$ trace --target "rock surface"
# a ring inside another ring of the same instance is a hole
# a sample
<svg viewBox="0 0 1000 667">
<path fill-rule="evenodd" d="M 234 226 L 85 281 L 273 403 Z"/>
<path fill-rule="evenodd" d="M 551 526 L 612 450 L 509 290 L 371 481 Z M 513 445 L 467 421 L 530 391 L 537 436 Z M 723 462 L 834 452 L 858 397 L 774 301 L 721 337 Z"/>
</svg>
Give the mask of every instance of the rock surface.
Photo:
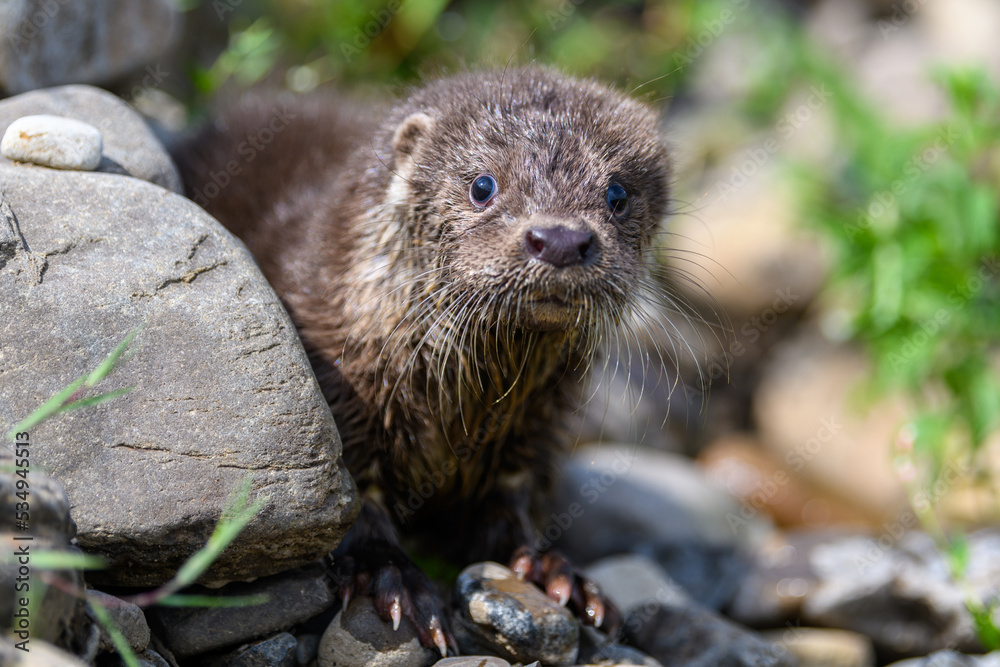
<svg viewBox="0 0 1000 667">
<path fill-rule="evenodd" d="M 50 114 L 80 120 L 98 128 L 103 139 L 103 157 L 96 171 L 128 175 L 151 182 L 178 193 L 183 193 L 180 177 L 169 155 L 140 116 L 121 99 L 107 92 L 90 86 L 70 85 L 31 92 L 0 101 L 0 135 L 12 123 L 23 116 L 41 114 Z"/>
<path fill-rule="evenodd" d="M 203 592 L 215 596 L 237 596 L 266 595 L 267 601 L 257 605 L 225 608 L 189 607 L 153 607 L 148 613 L 157 635 L 177 657 L 183 658 L 246 642 L 282 630 L 309 619 L 332 607 L 335 599 L 324 579 L 324 571 L 321 565 L 315 564 L 248 583 L 232 583 L 219 589 Z"/>
<path fill-rule="evenodd" d="M 965 593 L 952 579 L 948 565 L 926 534 L 914 532 L 895 535 L 887 533 L 876 538 L 857 537 L 815 546 L 810 555 L 810 562 L 819 579 L 819 586 L 804 600 L 802 614 L 808 622 L 830 627 L 846 628 L 870 636 L 882 654 L 902 656 L 927 654 L 945 647 L 971 652 L 982 650 L 965 606 Z M 1000 596 L 1000 536 L 995 532 L 980 531 L 967 536 L 969 557 L 967 576 L 971 587 L 982 600 L 991 600 Z"/>
<path fill-rule="evenodd" d="M 1000 667 L 1000 652 L 995 652 L 985 655 L 966 655 L 950 650 L 941 650 L 924 657 L 909 659 L 893 663 L 888 667 Z"/>
<path fill-rule="evenodd" d="M 872 536 L 829 531 L 792 533 L 770 544 L 759 553 L 746 580 L 728 613 L 740 622 L 763 627 L 776 627 L 797 619 L 806 624 L 850 630 L 871 638 L 880 656 L 899 657 L 925 654 L 951 646 L 970 652 L 981 650 L 964 603 L 964 593 L 951 579 L 949 567 L 926 534 L 906 531 L 901 524 L 887 524 L 879 534 Z M 985 530 L 968 535 L 969 558 L 966 575 L 968 583 L 981 599 L 990 600 L 1000 595 L 1000 532 Z"/>
<path fill-rule="evenodd" d="M 403 617 L 397 630 L 379 616 L 371 599 L 363 596 L 352 599 L 347 609 L 338 613 L 321 639 L 317 658 L 319 667 L 427 667 L 440 657 L 438 653 L 422 646 L 412 624 L 407 617 Z"/>
<path fill-rule="evenodd" d="M 581 629 L 581 643 L 577 663 L 581 665 L 638 665 L 644 667 L 664 667 L 659 661 L 633 647 L 609 641 L 606 634 L 585 625 Z"/>
<path fill-rule="evenodd" d="M 74 119 L 44 114 L 20 117 L 8 126 L 0 143 L 0 151 L 6 159 L 59 169 L 93 171 L 101 161 L 103 144 L 100 132 L 91 125 Z"/>
<path fill-rule="evenodd" d="M 241 648 L 213 661 L 213 667 L 294 667 L 296 663 L 296 651 L 297 643 L 295 637 L 287 632 L 283 632 L 269 638 Z"/>
<path fill-rule="evenodd" d="M 266 505 L 202 578 L 207 581 L 263 576 L 314 560 L 336 546 L 358 511 L 356 490 L 342 462 L 337 431 L 289 317 L 243 246 L 191 201 L 143 181 L 100 173 L 68 172 L 0 163 L 0 336 L 6 343 L 0 351 L 0 423 L 15 423 L 80 376 L 93 370 L 131 329 L 145 325 L 127 360 L 98 388 L 103 391 L 132 387 L 132 393 L 94 407 L 63 414 L 33 429 L 31 438 L 39 444 L 34 464 L 46 467 L 64 486 L 73 509 L 81 549 L 107 556 L 110 569 L 87 574 L 92 583 L 148 586 L 165 582 L 210 536 L 230 493 L 249 475 L 253 480 L 252 497 L 268 498 Z"/>
<path fill-rule="evenodd" d="M 638 647 L 666 665 L 689 667 L 715 667 L 719 665 L 730 667 L 794 667 L 798 662 L 781 647 L 773 644 L 708 610 L 694 606 L 684 607 L 671 607 L 657 605 L 637 608 L 625 617 L 625 635 L 629 643 Z"/>
<path fill-rule="evenodd" d="M 463 570 L 456 581 L 454 597 L 455 607 L 453 630 L 462 651 L 468 653 L 486 652 L 499 655 L 512 662 L 530 663 L 537 660 L 547 664 L 562 665 L 572 664 L 578 655 L 579 639 L 579 624 L 569 610 L 550 599 L 533 584 L 520 581 L 508 568 L 493 562 L 472 564 Z"/>
<path fill-rule="evenodd" d="M 665 665 L 702 666 L 721 665 L 744 666 L 790 666 L 796 663 L 784 650 L 765 641 L 760 637 L 692 601 L 676 582 L 672 581 L 654 561 L 640 556 L 618 556 L 602 560 L 588 569 L 587 574 L 600 586 L 603 593 L 622 610 L 625 616 L 624 632 L 629 644 L 640 649 Z"/>
<path fill-rule="evenodd" d="M 781 346 L 766 367 L 755 397 L 754 413 L 761 441 L 777 460 L 818 487 L 824 489 L 849 502 L 877 525 L 898 515 L 905 505 L 905 491 L 892 464 L 890 447 L 905 419 L 906 412 L 900 401 L 885 401 L 859 410 L 851 400 L 871 372 L 860 352 L 832 344 L 816 331 L 808 332 Z"/>
<path fill-rule="evenodd" d="M 547 518 L 537 529 L 534 547 L 541 550 L 554 546 L 578 562 L 589 562 L 617 552 L 648 552 L 665 545 L 698 543 L 708 545 L 756 544 L 771 528 L 764 517 L 756 517 L 735 529 L 727 517 L 740 512 L 740 504 L 707 480 L 698 466 L 682 456 L 653 451 L 632 444 L 608 445 L 579 447 L 566 464 Z"/>
<path fill-rule="evenodd" d="M 10 93 L 18 93 L 37 88 L 68 83 L 102 83 L 155 60 L 165 52 L 176 36 L 179 20 L 176 4 L 168 0 L 148 0 L 140 3 L 127 0 L 19 0 L 0 4 L 0 87 Z"/>
</svg>

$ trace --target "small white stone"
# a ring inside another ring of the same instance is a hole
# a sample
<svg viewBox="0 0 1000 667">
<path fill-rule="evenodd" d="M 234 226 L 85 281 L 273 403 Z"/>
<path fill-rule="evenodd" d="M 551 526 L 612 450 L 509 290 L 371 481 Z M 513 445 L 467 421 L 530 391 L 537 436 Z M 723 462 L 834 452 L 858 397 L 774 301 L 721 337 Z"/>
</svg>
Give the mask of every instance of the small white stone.
<svg viewBox="0 0 1000 667">
<path fill-rule="evenodd" d="M 100 164 L 103 148 L 103 141 L 99 130 L 87 123 L 74 119 L 51 115 L 34 115 L 21 117 L 9 125 L 0 143 L 0 153 L 8 159 L 60 169 L 92 171 Z"/>
</svg>

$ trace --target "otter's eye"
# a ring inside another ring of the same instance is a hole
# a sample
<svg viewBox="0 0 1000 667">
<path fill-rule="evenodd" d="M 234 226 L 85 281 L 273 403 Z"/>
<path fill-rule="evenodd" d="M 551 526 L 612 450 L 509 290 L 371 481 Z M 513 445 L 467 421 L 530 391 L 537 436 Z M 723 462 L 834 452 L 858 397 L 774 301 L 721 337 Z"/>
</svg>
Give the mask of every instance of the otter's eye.
<svg viewBox="0 0 1000 667">
<path fill-rule="evenodd" d="M 614 216 L 619 216 L 624 215 L 628 210 L 628 198 L 625 189 L 617 183 L 612 183 L 607 190 L 606 199 L 607 203 L 611 210 Z"/>
<path fill-rule="evenodd" d="M 496 180 L 491 174 L 483 174 L 476 178 L 470 188 L 470 199 L 477 207 L 484 207 L 490 202 L 497 193 L 498 187 Z"/>
</svg>

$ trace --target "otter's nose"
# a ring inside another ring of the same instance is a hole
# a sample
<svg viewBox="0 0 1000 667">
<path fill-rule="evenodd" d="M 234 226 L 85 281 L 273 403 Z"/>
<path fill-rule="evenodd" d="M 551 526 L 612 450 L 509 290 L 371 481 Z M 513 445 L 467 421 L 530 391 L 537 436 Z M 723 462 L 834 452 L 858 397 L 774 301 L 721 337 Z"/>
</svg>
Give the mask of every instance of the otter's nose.
<svg viewBox="0 0 1000 667">
<path fill-rule="evenodd" d="M 530 256 L 553 265 L 558 268 L 582 264 L 591 256 L 594 245 L 594 235 L 588 231 L 580 231 L 561 226 L 543 228 L 531 228 L 525 234 L 525 248 Z"/>
</svg>

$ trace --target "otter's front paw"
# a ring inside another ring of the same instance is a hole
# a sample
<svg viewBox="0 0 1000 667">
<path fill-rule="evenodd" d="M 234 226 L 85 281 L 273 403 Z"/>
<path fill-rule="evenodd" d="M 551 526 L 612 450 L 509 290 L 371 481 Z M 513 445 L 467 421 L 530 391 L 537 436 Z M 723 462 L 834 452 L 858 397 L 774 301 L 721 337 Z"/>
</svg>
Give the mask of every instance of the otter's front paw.
<svg viewBox="0 0 1000 667">
<path fill-rule="evenodd" d="M 622 624 L 622 617 L 619 611 L 611 601 L 602 596 L 596 583 L 585 577 L 562 555 L 553 551 L 539 553 L 527 546 L 523 546 L 516 550 L 511 559 L 510 568 L 520 579 L 533 582 L 545 591 L 547 596 L 563 605 L 567 605 L 585 624 L 600 628 L 612 637 L 616 635 Z"/>
<path fill-rule="evenodd" d="M 439 651 L 443 658 L 450 647 L 457 655 L 457 645 L 450 629 L 445 606 L 426 574 L 412 562 L 400 548 L 386 543 L 369 543 L 344 553 L 335 552 L 330 563 L 330 577 L 338 588 L 345 609 L 353 597 L 363 595 L 373 598 L 376 611 L 383 620 L 392 623 L 393 629 L 397 630 L 403 615 L 411 620 L 423 645 Z"/>
</svg>

